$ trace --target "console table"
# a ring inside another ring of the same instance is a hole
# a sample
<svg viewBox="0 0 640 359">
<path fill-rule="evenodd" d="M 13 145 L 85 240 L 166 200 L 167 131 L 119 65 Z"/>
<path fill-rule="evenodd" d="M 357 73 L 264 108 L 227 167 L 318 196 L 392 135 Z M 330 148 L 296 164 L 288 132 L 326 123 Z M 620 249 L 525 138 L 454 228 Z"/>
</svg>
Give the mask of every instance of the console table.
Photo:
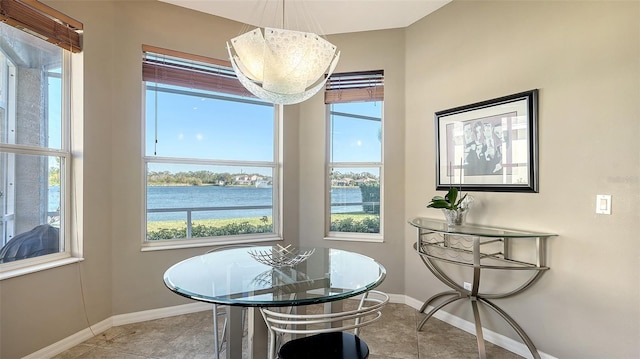
<svg viewBox="0 0 640 359">
<path fill-rule="evenodd" d="M 425 301 L 420 310 L 424 312 L 430 304 L 434 305 L 418 326 L 419 331 L 431 316 L 447 305 L 462 299 L 469 299 L 473 311 L 479 355 L 481 359 L 486 358 L 486 354 L 478 305 L 482 304 L 494 311 L 512 327 L 528 348 L 534 358 L 540 358 L 536 348 L 521 326 L 503 310 L 489 299 L 507 298 L 523 292 L 539 279 L 544 272 L 550 268 L 545 265 L 546 239 L 557 234 L 542 233 L 501 228 L 471 225 L 448 226 L 445 221 L 417 217 L 408 222 L 417 228 L 418 235 L 414 248 L 426 266 L 435 276 L 453 290 L 436 294 Z M 524 271 L 525 275 L 521 279 L 514 287 L 503 290 L 493 288 L 486 292 L 480 291 L 481 275 L 487 276 L 487 271 Z M 446 271 L 445 264 L 468 267 L 472 273 L 470 281 L 455 280 Z"/>
</svg>

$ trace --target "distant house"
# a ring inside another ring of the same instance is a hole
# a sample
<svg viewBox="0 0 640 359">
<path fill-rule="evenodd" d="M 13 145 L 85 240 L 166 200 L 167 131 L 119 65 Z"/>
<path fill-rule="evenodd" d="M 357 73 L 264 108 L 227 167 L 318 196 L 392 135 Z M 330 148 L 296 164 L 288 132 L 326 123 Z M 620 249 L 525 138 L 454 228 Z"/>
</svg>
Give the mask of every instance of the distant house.
<svg viewBox="0 0 640 359">
<path fill-rule="evenodd" d="M 333 179 L 331 183 L 331 185 L 335 187 L 350 186 L 353 181 L 353 179 L 349 178 L 343 178 L 341 179 Z"/>
<path fill-rule="evenodd" d="M 242 174 L 244 175 L 239 175 L 235 177 L 235 180 L 236 184 L 243 185 L 251 185 L 255 180 L 256 175 L 250 176 L 252 175 L 246 175 Z"/>
<path fill-rule="evenodd" d="M 363 178 L 365 179 L 361 179 L 355 180 L 353 185 L 357 186 L 357 185 L 373 183 L 379 183 L 379 181 L 378 179 L 370 178 Z"/>
</svg>

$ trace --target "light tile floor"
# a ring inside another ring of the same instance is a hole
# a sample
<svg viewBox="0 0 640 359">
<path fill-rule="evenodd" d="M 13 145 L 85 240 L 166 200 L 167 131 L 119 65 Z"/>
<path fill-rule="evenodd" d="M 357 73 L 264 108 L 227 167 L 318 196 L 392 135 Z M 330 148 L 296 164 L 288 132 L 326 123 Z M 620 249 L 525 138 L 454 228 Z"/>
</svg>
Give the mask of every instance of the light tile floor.
<svg viewBox="0 0 640 359">
<path fill-rule="evenodd" d="M 190 359 L 213 358 L 212 329 L 212 311 L 200 312 L 121 326 L 112 328 L 58 355 L 53 359 Z M 425 316 L 407 305 L 390 303 L 386 306 L 381 320 L 369 326 L 363 328 L 360 335 L 370 347 L 370 359 L 439 359 L 450 358 L 455 359 L 478 358 L 475 336 L 440 321 L 432 317 L 420 332 L 416 330 L 417 323 Z M 510 359 L 522 357 L 487 342 L 486 345 L 487 357 L 495 359 Z"/>
</svg>

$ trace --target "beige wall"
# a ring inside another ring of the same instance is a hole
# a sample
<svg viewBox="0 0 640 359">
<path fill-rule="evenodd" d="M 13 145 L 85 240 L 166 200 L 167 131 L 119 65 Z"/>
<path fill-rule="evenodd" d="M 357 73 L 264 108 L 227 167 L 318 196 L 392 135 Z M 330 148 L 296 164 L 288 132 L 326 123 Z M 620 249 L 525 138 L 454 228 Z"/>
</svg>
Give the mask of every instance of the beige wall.
<svg viewBox="0 0 640 359">
<path fill-rule="evenodd" d="M 496 301 L 519 321 L 540 350 L 559 358 L 640 358 L 640 276 L 639 206 L 640 194 L 640 2 L 586 1 L 563 2 L 559 1 L 455 1 L 407 29 L 406 56 L 406 216 L 443 217 L 439 211 L 425 208 L 425 204 L 435 193 L 433 112 L 536 88 L 540 90 L 539 99 L 540 191 L 536 194 L 499 193 L 472 193 L 478 205 L 469 215 L 469 222 L 559 233 L 549 241 L 549 264 L 551 268 L 536 285 L 523 295 Z M 406 295 L 423 299 L 444 289 L 418 260 L 407 252 L 406 275 Z M 596 194 L 611 194 L 613 201 L 611 216 L 594 214 Z M 447 307 L 450 313 L 468 318 L 468 305 Z M 483 322 L 490 327 L 499 327 L 502 334 L 513 336 L 512 332 L 503 330 L 494 314 Z M 405 227 L 406 249 L 415 239 L 414 229 Z"/>
<path fill-rule="evenodd" d="M 402 231 L 406 222 L 403 210 L 404 149 L 402 145 L 404 141 L 404 30 L 388 30 L 332 36 L 328 39 L 340 49 L 341 57 L 336 72 L 375 70 L 381 69 L 385 71 L 384 127 L 383 131 L 385 151 L 383 177 L 384 205 L 384 243 L 350 242 L 333 240 L 329 242 L 323 239 L 324 230 L 325 190 L 325 140 L 326 126 L 323 96 L 316 96 L 300 105 L 299 135 L 300 179 L 300 240 L 312 246 L 327 246 L 356 251 L 377 259 L 387 268 L 387 277 L 380 289 L 393 293 L 402 293 L 404 289 L 404 256 Z"/>
<path fill-rule="evenodd" d="M 113 291 L 111 250 L 112 218 L 111 178 L 113 173 L 111 148 L 112 144 L 113 104 L 114 87 L 111 74 L 116 67 L 112 63 L 113 42 L 109 34 L 113 27 L 115 11 L 112 4 L 104 2 L 92 2 L 90 8 L 84 6 L 78 11 L 67 11 L 86 24 L 84 60 L 84 97 L 74 98 L 72 106 L 78 106 L 77 101 L 83 102 L 85 120 L 83 125 L 85 148 L 76 152 L 78 168 L 82 171 L 83 182 L 76 184 L 84 209 L 80 216 L 84 230 L 84 262 L 0 281 L 0 358 L 20 358 L 78 332 L 87 327 L 88 323 L 94 324 L 112 315 L 112 295 Z M 83 299 L 87 306 L 83 307 Z M 61 10 L 68 10 L 61 6 Z"/>
<path fill-rule="evenodd" d="M 72 335 L 111 316 L 193 302 L 171 293 L 163 285 L 162 274 L 171 264 L 188 257 L 205 252 L 205 248 L 144 252 L 140 251 L 143 217 L 141 207 L 143 195 L 142 136 L 141 45 L 146 44 L 217 58 L 227 58 L 225 41 L 241 32 L 242 24 L 179 8 L 152 0 L 134 1 L 53 1 L 47 3 L 84 23 L 84 152 L 75 154 L 82 158 L 84 185 L 82 194 L 84 209 L 81 214 L 83 223 L 85 260 L 81 263 L 14 278 L 0 282 L 0 358 L 20 358 Z M 284 159 L 292 168 L 286 168 L 284 181 L 290 188 L 297 189 L 297 152 L 286 147 L 297 146 L 297 124 L 286 118 Z M 284 196 L 287 214 L 284 233 L 297 233 L 297 190 L 292 190 Z"/>
<path fill-rule="evenodd" d="M 439 218 L 441 213 L 424 208 L 434 192 L 434 153 L 433 112 L 530 89 L 540 88 L 540 194 L 473 193 L 480 204 L 468 218 L 472 222 L 560 233 L 550 243 L 550 271 L 527 294 L 500 302 L 524 327 L 541 350 L 560 358 L 639 357 L 640 296 L 638 222 L 640 146 L 634 139 L 640 137 L 640 7 L 638 2 L 499 2 L 454 2 L 406 29 L 330 36 L 343 52 L 338 71 L 385 69 L 385 243 L 340 243 L 323 241 L 324 112 L 321 95 L 285 110 L 284 197 L 284 235 L 287 242 L 334 246 L 359 251 L 380 260 L 390 273 L 382 289 L 421 300 L 442 288 L 409 249 L 415 233 L 405 220 L 415 215 Z M 146 44 L 225 59 L 225 40 L 242 32 L 241 24 L 153 1 L 51 1 L 46 2 L 84 23 L 84 85 L 83 218 L 85 259 L 83 263 L 0 281 L 0 358 L 20 358 L 114 315 L 190 303 L 165 289 L 160 276 L 169 265 L 204 250 L 192 249 L 140 252 L 142 194 L 140 48 Z M 595 194 L 613 195 L 613 215 L 594 215 Z M 505 335 L 513 335 L 494 319 L 484 323 Z M 466 306 L 447 308 L 452 314 L 468 317 Z"/>
</svg>

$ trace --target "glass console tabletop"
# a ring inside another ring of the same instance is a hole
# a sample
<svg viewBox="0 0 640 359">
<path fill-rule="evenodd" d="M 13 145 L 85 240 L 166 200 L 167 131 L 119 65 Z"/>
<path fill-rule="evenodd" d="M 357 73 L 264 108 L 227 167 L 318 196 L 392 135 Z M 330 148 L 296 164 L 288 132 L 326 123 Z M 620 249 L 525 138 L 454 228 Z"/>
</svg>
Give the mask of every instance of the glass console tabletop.
<svg viewBox="0 0 640 359">
<path fill-rule="evenodd" d="M 556 236 L 557 234 L 526 231 L 501 228 L 468 224 L 452 226 L 449 226 L 446 221 L 419 217 L 417 217 L 410 220 L 409 224 L 420 229 L 424 229 L 439 233 L 463 235 L 478 236 L 488 238 L 525 238 L 548 237 Z"/>
<path fill-rule="evenodd" d="M 164 282 L 169 289 L 178 294 L 199 301 L 245 307 L 272 306 L 293 306 L 334 301 L 358 295 L 368 291 L 382 283 L 386 275 L 386 270 L 381 264 L 364 255 L 338 249 L 316 248 L 312 255 L 304 261 L 291 267 L 274 268 L 256 261 L 248 251 L 263 251 L 275 248 L 270 246 L 258 246 L 227 249 L 190 258 L 173 265 L 164 273 Z M 301 252 L 309 249 L 301 248 Z"/>
</svg>

